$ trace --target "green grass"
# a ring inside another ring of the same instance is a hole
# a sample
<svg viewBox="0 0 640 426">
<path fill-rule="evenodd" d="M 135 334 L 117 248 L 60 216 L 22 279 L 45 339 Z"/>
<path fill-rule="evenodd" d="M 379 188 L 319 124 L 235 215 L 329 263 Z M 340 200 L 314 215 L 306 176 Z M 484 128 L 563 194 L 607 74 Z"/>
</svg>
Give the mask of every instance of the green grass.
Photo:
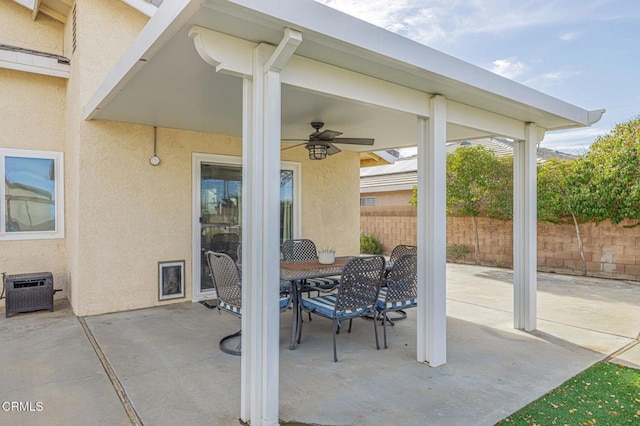
<svg viewBox="0 0 640 426">
<path fill-rule="evenodd" d="M 611 425 L 640 424 L 640 370 L 606 362 L 601 362 L 592 366 L 555 389 L 498 423 L 500 425 Z"/>
</svg>

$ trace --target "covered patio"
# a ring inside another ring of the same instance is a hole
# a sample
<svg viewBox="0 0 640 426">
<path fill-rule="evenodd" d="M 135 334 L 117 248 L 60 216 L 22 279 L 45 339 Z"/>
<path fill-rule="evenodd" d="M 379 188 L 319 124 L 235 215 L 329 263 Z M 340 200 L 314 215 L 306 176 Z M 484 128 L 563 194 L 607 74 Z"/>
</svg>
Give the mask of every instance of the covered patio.
<svg viewBox="0 0 640 426">
<path fill-rule="evenodd" d="M 279 371 L 291 353 L 281 354 L 278 342 L 280 331 L 277 304 L 279 284 L 279 195 L 278 180 L 282 139 L 306 137 L 311 121 L 322 121 L 351 137 L 375 137 L 375 150 L 417 145 L 419 157 L 418 244 L 418 305 L 412 342 L 407 342 L 407 356 L 420 381 L 420 392 L 426 392 L 431 371 L 419 362 L 438 368 L 448 362 L 446 345 L 452 341 L 447 331 L 445 239 L 445 142 L 497 135 L 515 139 L 513 312 L 509 322 L 517 329 L 536 330 L 536 194 L 535 149 L 547 131 L 592 125 L 604 111 L 586 111 L 308 0 L 264 1 L 165 1 L 85 106 L 85 119 L 107 120 L 243 137 L 243 310 L 243 353 L 240 370 L 240 418 L 253 424 L 276 424 L 280 411 L 293 401 Z M 364 372 L 335 371 L 347 380 L 360 380 Z M 388 360 L 390 374 L 395 371 L 395 360 Z"/>
<path fill-rule="evenodd" d="M 376 351 L 370 322 L 358 319 L 351 335 L 339 335 L 340 363 L 332 362 L 330 327 L 326 320 L 314 319 L 307 327 L 303 341 L 295 351 L 288 350 L 289 313 L 283 315 L 280 330 L 280 421 L 322 425 L 421 424 L 445 425 L 458 424 L 492 425 L 594 363 L 614 354 L 613 360 L 640 369 L 640 346 L 638 342 L 640 307 L 638 284 L 539 273 L 539 331 L 528 333 L 512 329 L 512 272 L 504 269 L 449 264 L 447 268 L 448 290 L 448 364 L 439 368 L 426 368 L 415 361 L 416 310 L 409 311 L 409 318 L 390 329 L 389 349 Z M 222 353 L 216 345 L 221 337 L 238 329 L 239 320 L 227 314 L 219 315 L 199 304 L 184 303 L 77 319 L 64 300 L 59 300 L 53 313 L 43 311 L 16 315 L 0 324 L 4 344 L 0 348 L 0 356 L 7 361 L 0 366 L 0 400 L 42 401 L 43 412 L 0 412 L 0 421 L 18 424 L 132 424 L 81 326 L 83 320 L 133 413 L 143 424 L 164 425 L 187 424 L 237 425 L 240 406 L 240 358 Z"/>
</svg>

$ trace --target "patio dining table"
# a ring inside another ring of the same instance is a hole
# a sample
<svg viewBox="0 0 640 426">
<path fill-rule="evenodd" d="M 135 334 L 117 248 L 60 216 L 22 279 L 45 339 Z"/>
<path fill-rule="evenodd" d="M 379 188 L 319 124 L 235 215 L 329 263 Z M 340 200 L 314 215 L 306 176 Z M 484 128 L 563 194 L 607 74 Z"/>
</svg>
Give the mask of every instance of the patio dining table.
<svg viewBox="0 0 640 426">
<path fill-rule="evenodd" d="M 298 329 L 298 321 L 300 313 L 300 290 L 305 280 L 316 278 L 322 278 L 341 275 L 343 268 L 348 261 L 355 256 L 342 256 L 335 258 L 335 262 L 331 264 L 322 264 L 317 261 L 303 261 L 281 262 L 280 267 L 280 280 L 291 281 L 292 302 L 293 306 L 292 325 L 292 330 L 290 346 L 291 350 L 295 349 L 296 340 Z"/>
</svg>

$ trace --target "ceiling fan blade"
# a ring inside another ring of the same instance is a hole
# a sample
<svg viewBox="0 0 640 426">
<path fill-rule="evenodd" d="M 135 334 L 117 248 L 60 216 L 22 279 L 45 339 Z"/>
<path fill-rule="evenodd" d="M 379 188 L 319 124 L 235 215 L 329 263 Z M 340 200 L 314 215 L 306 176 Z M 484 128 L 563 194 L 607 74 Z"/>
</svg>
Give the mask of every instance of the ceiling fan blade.
<svg viewBox="0 0 640 426">
<path fill-rule="evenodd" d="M 300 142 L 305 141 L 305 142 L 309 141 L 309 139 L 297 138 L 292 139 L 282 138 L 281 141 L 296 141 Z"/>
<path fill-rule="evenodd" d="M 337 138 L 332 141 L 334 143 L 365 145 L 374 145 L 374 143 L 375 139 L 369 138 Z"/>
<path fill-rule="evenodd" d="M 342 134 L 342 132 L 335 131 L 331 130 L 325 130 L 321 132 L 316 136 L 317 140 L 326 141 L 331 141 L 336 137 Z"/>
<path fill-rule="evenodd" d="M 281 149 L 281 151 L 282 151 L 298 147 L 306 144 L 308 142 L 306 141 L 303 142 L 298 144 L 295 144 L 291 146 L 284 148 Z"/>
<path fill-rule="evenodd" d="M 334 145 L 330 143 L 327 145 L 329 145 L 327 149 L 327 155 L 333 155 L 338 153 L 342 151 Z"/>
</svg>

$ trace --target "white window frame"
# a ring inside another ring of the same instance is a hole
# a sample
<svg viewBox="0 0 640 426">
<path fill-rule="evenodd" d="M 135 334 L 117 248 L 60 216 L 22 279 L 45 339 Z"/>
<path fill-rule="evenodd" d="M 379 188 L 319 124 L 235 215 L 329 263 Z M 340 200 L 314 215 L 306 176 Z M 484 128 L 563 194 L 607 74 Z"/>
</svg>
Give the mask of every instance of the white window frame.
<svg viewBox="0 0 640 426">
<path fill-rule="evenodd" d="M 360 207 L 373 207 L 377 206 L 377 198 L 375 197 L 361 197 L 360 200 Z M 369 203 L 372 202 L 372 204 Z M 368 201 L 363 201 L 366 200 Z"/>
<path fill-rule="evenodd" d="M 64 238 L 65 233 L 64 226 L 64 154 L 61 152 L 0 148 L 0 175 L 3 181 L 0 187 L 0 241 L 21 240 L 58 239 Z M 38 231 L 6 232 L 6 207 L 5 161 L 5 157 L 30 158 L 54 160 L 55 182 L 55 231 Z"/>
<path fill-rule="evenodd" d="M 192 153 L 192 260 L 192 301 L 196 302 L 208 299 L 215 295 L 214 291 L 200 292 L 200 286 L 201 274 L 199 266 L 200 248 L 201 241 L 200 216 L 200 164 L 205 163 L 221 165 L 233 165 L 242 167 L 242 157 L 216 154 Z M 301 162 L 281 161 L 280 169 L 293 170 L 294 197 L 293 226 L 293 239 L 301 238 L 302 232 L 302 183 Z"/>
</svg>

